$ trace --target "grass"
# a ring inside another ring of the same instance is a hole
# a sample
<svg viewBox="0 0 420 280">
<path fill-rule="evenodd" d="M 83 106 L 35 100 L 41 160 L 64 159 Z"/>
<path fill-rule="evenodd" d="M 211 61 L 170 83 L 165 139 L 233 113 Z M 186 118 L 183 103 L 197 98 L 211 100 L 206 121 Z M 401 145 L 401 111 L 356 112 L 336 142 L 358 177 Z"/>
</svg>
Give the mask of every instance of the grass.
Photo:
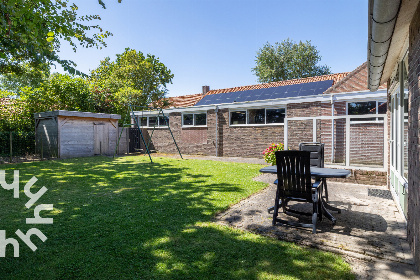
<svg viewBox="0 0 420 280">
<path fill-rule="evenodd" d="M 252 180 L 258 173 L 260 166 L 256 165 L 208 161 L 155 158 L 152 165 L 145 156 L 114 158 L 100 157 L 72 159 L 0 166 L 6 173 L 7 182 L 12 183 L 12 170 L 20 170 L 20 197 L 13 200 L 13 191 L 0 188 L 0 230 L 6 230 L 6 236 L 20 240 L 20 258 L 14 258 L 11 244 L 6 251 L 6 258 L 0 258 L 0 279 L 320 279 L 354 279 L 349 266 L 340 257 L 333 254 L 306 248 L 219 225 L 212 222 L 214 215 L 253 193 L 264 188 L 264 184 Z M 40 216 L 54 218 L 54 224 L 36 225 L 25 225 L 25 219 L 33 215 L 33 207 L 27 210 L 24 205 L 28 200 L 23 191 L 24 185 L 34 175 L 38 180 L 30 190 L 34 193 L 43 186 L 49 189 L 36 204 L 54 204 L 54 211 L 42 211 Z M 31 240 L 39 248 L 33 253 L 14 233 L 18 228 L 25 233 L 34 226 L 39 229 L 49 238 L 44 242 L 34 235 Z"/>
</svg>

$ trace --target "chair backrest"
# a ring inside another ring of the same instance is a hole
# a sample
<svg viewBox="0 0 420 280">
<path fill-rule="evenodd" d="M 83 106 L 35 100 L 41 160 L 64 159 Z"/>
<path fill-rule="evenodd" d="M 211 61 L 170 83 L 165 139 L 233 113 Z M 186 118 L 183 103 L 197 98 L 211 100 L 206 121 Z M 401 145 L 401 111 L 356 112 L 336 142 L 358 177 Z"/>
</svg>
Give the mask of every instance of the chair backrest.
<svg viewBox="0 0 420 280">
<path fill-rule="evenodd" d="M 302 198 L 312 202 L 311 189 L 312 185 L 311 183 L 310 160 L 310 151 L 294 151 L 290 150 L 288 151 L 279 151 L 275 152 L 277 168 L 278 186 L 280 197 L 287 197 Z"/>
<path fill-rule="evenodd" d="M 299 146 L 299 150 L 302 151 L 307 151 L 311 152 L 310 159 L 310 165 L 314 167 L 318 167 L 323 168 L 324 166 L 324 144 L 322 143 L 313 142 L 311 143 L 300 143 Z"/>
</svg>

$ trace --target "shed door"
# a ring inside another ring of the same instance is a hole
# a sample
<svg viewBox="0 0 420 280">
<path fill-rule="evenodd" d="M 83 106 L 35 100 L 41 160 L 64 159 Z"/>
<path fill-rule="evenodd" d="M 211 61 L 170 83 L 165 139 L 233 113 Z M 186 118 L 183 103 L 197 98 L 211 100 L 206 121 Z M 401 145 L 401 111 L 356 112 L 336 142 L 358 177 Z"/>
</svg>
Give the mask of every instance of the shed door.
<svg viewBox="0 0 420 280">
<path fill-rule="evenodd" d="M 108 126 L 104 123 L 94 123 L 94 154 L 97 155 L 105 154 L 109 154 L 108 135 Z"/>
</svg>

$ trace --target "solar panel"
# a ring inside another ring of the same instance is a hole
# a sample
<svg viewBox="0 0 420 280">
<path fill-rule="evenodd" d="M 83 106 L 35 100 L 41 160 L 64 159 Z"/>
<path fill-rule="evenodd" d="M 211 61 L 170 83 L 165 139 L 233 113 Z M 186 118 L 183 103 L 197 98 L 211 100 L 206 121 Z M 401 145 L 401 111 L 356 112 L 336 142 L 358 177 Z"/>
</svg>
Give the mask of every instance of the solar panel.
<svg viewBox="0 0 420 280">
<path fill-rule="evenodd" d="M 195 104 L 195 106 L 210 105 L 214 105 L 228 103 L 252 101 L 286 98 L 295 97 L 299 97 L 323 94 L 323 92 L 332 86 L 334 80 L 326 80 L 326 81 L 298 84 L 283 86 L 249 90 L 234 92 L 206 95 L 200 101 Z"/>
</svg>

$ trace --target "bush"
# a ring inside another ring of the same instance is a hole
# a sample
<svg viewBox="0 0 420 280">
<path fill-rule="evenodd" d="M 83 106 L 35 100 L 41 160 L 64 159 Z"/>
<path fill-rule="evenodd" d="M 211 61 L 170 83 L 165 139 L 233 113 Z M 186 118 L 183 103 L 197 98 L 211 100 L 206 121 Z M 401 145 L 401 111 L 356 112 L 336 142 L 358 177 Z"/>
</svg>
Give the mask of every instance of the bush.
<svg viewBox="0 0 420 280">
<path fill-rule="evenodd" d="M 273 143 L 268 148 L 264 150 L 262 154 L 263 154 L 264 159 L 266 162 L 271 164 L 274 165 L 276 164 L 276 160 L 275 153 L 276 151 L 280 151 L 284 150 L 284 144 L 280 143 L 277 144 Z"/>
</svg>

